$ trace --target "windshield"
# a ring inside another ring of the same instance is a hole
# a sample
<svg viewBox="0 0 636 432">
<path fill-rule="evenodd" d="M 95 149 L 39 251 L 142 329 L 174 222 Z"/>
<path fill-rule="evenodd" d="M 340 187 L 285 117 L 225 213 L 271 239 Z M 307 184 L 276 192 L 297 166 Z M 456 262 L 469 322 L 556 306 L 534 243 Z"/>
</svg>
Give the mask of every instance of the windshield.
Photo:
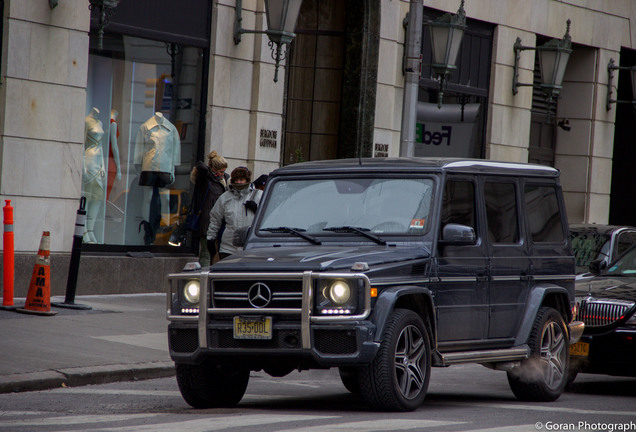
<svg viewBox="0 0 636 432">
<path fill-rule="evenodd" d="M 636 247 L 632 247 L 623 255 L 609 268 L 604 272 L 605 275 L 614 276 L 632 276 L 636 275 Z"/>
<path fill-rule="evenodd" d="M 571 232 L 571 241 L 577 269 L 577 273 L 588 271 L 590 263 L 595 260 L 603 260 L 608 261 L 611 236 L 607 234 L 589 231 L 582 231 L 580 232 Z"/>
<path fill-rule="evenodd" d="M 433 180 L 421 178 L 404 179 L 370 178 L 351 178 L 347 179 L 279 180 L 272 183 L 269 192 L 269 197 L 258 229 L 262 234 L 265 230 L 277 228 L 293 229 L 310 235 L 333 236 L 351 235 L 355 230 L 377 234 L 421 235 L 428 231 Z"/>
</svg>

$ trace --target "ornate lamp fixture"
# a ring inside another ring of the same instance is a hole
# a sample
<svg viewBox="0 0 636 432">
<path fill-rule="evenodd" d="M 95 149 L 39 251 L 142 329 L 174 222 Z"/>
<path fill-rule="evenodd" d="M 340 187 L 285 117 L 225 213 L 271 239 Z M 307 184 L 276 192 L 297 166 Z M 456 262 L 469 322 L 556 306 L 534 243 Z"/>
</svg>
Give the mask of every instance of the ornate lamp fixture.
<svg viewBox="0 0 636 432">
<path fill-rule="evenodd" d="M 302 0 L 265 0 L 265 9 L 267 21 L 267 31 L 246 30 L 242 28 L 242 0 L 236 0 L 236 8 L 234 32 L 234 43 L 238 45 L 241 41 L 241 33 L 263 33 L 267 34 L 269 41 L 268 45 L 272 51 L 272 57 L 275 62 L 275 67 L 274 82 L 278 82 L 278 70 L 280 62 L 285 60 L 288 47 L 295 37 L 294 31 Z M 286 46 L 283 53 L 282 45 Z"/>
<path fill-rule="evenodd" d="M 611 103 L 628 103 L 636 105 L 636 66 L 626 67 L 616 66 L 613 58 L 609 60 L 608 67 L 608 89 L 606 107 L 607 111 L 611 109 Z M 632 100 L 620 100 L 612 99 L 613 84 L 614 70 L 629 70 L 632 88 Z"/>
<path fill-rule="evenodd" d="M 539 57 L 539 64 L 541 75 L 541 81 L 540 88 L 544 91 L 549 103 L 558 96 L 562 88 L 562 83 L 569 57 L 572 52 L 571 45 L 571 38 L 569 32 L 571 22 L 568 18 L 566 32 L 562 39 L 552 39 L 543 45 L 538 47 L 529 47 L 521 45 L 521 39 L 517 38 L 514 45 L 515 55 L 514 70 L 512 90 L 515 96 L 518 92 L 518 86 L 532 86 L 534 84 L 518 83 L 520 51 L 524 50 L 537 50 Z"/>
<path fill-rule="evenodd" d="M 96 9 L 99 10 L 99 17 L 98 40 L 98 49 L 101 51 L 103 48 L 103 41 L 104 29 L 108 24 L 113 14 L 116 7 L 121 0 L 89 0 L 89 9 L 92 11 Z"/>
<path fill-rule="evenodd" d="M 464 0 L 461 0 L 460 7 L 455 15 L 449 13 L 445 14 L 436 20 L 428 22 L 429 26 L 432 48 L 432 62 L 431 66 L 436 75 L 439 84 L 438 91 L 438 108 L 442 107 L 443 92 L 447 79 L 457 68 L 456 61 L 466 25 L 466 17 L 464 9 Z"/>
</svg>

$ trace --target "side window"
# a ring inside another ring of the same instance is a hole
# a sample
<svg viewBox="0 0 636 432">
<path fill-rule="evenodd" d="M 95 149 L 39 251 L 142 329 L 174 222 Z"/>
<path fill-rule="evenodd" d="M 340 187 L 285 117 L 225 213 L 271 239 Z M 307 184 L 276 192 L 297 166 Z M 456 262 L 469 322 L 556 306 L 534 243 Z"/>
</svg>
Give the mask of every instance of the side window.
<svg viewBox="0 0 636 432">
<path fill-rule="evenodd" d="M 442 214 L 441 216 L 442 226 L 451 223 L 466 225 L 472 227 L 476 230 L 475 219 L 475 192 L 474 183 L 467 181 L 451 181 L 446 182 L 442 206 Z"/>
<path fill-rule="evenodd" d="M 634 233 L 621 233 L 618 238 L 617 256 L 613 257 L 614 260 L 618 255 L 620 255 L 623 253 L 633 245 L 635 244 L 634 239 Z"/>
<path fill-rule="evenodd" d="M 519 243 L 519 231 L 517 205 L 516 194 L 516 189 L 514 183 L 498 183 L 486 181 L 484 185 L 484 192 L 487 217 L 488 233 L 490 241 L 494 243 Z"/>
<path fill-rule="evenodd" d="M 564 239 L 564 234 L 557 196 L 557 191 L 554 186 L 542 185 L 529 185 L 525 185 L 524 196 L 529 228 L 532 240 L 536 243 L 547 242 L 562 242 Z"/>
</svg>

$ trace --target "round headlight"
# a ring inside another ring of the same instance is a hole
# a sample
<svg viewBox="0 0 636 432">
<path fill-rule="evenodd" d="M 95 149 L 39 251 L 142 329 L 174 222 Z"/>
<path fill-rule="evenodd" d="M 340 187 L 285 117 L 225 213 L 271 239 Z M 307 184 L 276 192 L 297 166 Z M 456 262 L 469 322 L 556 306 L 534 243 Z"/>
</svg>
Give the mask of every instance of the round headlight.
<svg viewBox="0 0 636 432">
<path fill-rule="evenodd" d="M 342 281 L 334 281 L 328 288 L 328 295 L 324 297 L 328 297 L 334 304 L 341 305 L 345 303 L 350 299 L 351 295 L 351 290 L 349 286 L 346 282 Z"/>
<path fill-rule="evenodd" d="M 186 283 L 184 287 L 183 292 L 185 298 L 189 303 L 196 304 L 199 302 L 200 286 L 199 281 L 192 280 Z"/>
</svg>

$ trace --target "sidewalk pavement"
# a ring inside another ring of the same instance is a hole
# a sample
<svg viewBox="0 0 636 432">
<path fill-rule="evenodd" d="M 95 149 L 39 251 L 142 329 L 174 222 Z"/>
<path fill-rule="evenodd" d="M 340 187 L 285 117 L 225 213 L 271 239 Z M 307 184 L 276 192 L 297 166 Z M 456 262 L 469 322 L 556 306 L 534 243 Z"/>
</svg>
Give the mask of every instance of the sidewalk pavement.
<svg viewBox="0 0 636 432">
<path fill-rule="evenodd" d="M 169 356 L 167 336 L 166 294 L 146 294 L 79 296 L 75 298 L 75 305 L 90 306 L 91 310 L 72 309 L 52 306 L 52 311 L 58 312 L 53 317 L 20 313 L 16 311 L 0 309 L 0 393 L 19 392 L 48 389 L 64 386 L 77 386 L 129 380 L 148 379 L 174 375 L 174 365 Z M 22 308 L 26 299 L 16 298 L 13 304 Z M 64 303 L 64 297 L 51 297 L 51 303 Z"/>
</svg>

